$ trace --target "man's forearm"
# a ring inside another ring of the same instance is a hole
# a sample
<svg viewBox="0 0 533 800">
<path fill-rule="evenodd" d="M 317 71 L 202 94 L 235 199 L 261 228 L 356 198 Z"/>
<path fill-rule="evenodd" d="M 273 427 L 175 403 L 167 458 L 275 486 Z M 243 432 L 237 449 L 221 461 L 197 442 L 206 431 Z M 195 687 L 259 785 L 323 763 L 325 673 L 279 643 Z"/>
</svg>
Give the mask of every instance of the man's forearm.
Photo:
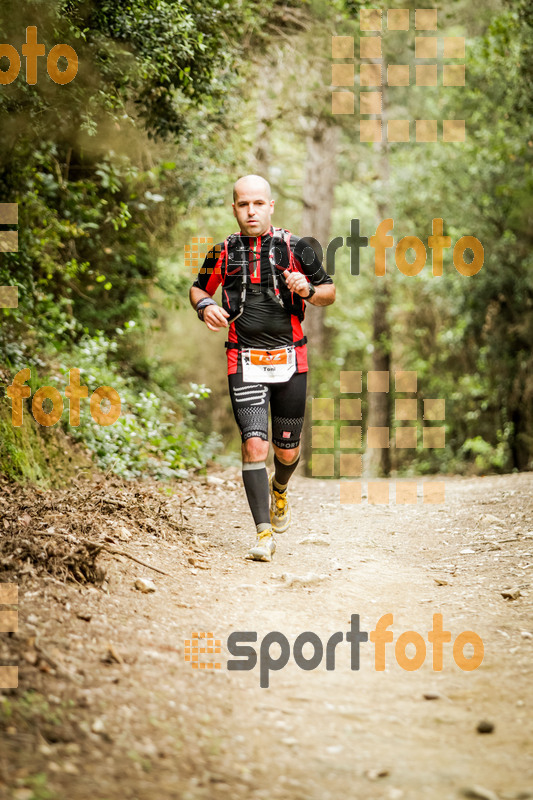
<svg viewBox="0 0 533 800">
<path fill-rule="evenodd" d="M 335 285 L 331 283 L 327 283 L 316 286 L 316 293 L 309 299 L 309 303 L 316 306 L 326 306 L 332 304 L 335 300 L 336 292 Z"/>
<path fill-rule="evenodd" d="M 203 290 L 198 287 L 192 286 L 189 293 L 189 297 L 191 305 L 196 309 L 197 304 L 203 299 L 212 297 L 207 292 Z"/>
</svg>

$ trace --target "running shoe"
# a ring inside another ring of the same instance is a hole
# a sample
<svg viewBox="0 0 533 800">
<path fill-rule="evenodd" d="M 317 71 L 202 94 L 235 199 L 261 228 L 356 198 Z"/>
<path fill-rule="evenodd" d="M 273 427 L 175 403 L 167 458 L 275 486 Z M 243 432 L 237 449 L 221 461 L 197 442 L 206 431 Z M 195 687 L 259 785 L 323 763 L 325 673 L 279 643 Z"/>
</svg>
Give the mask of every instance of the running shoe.
<svg viewBox="0 0 533 800">
<path fill-rule="evenodd" d="M 267 529 L 257 534 L 256 544 L 251 548 L 248 554 L 248 558 L 259 561 L 270 561 L 276 549 L 276 544 L 274 538 L 272 529 Z"/>
<path fill-rule="evenodd" d="M 270 519 L 273 531 L 276 533 L 280 533 L 284 532 L 289 528 L 291 520 L 291 512 L 287 496 L 287 490 L 281 492 L 275 489 L 273 484 L 274 476 L 274 472 L 269 477 L 270 497 Z"/>
</svg>

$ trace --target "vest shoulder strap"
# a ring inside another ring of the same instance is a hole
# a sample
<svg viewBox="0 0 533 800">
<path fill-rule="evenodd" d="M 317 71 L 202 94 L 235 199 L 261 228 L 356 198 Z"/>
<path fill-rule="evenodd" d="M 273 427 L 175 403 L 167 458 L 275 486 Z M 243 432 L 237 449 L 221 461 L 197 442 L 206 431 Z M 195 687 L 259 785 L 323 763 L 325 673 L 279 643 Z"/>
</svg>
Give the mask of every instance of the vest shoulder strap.
<svg viewBox="0 0 533 800">
<path fill-rule="evenodd" d="M 290 242 L 291 232 L 287 229 L 275 227 L 273 229 L 273 240 L 275 237 L 282 238 L 285 242 L 287 247 L 287 251 L 289 262 L 289 267 L 291 271 L 297 269 L 296 262 L 292 250 L 290 246 Z"/>
<path fill-rule="evenodd" d="M 219 267 L 222 273 L 224 282 L 226 277 L 227 271 L 228 258 L 229 248 L 234 246 L 240 239 L 240 232 L 236 232 L 231 234 L 224 240 L 220 256 L 215 267 Z"/>
</svg>

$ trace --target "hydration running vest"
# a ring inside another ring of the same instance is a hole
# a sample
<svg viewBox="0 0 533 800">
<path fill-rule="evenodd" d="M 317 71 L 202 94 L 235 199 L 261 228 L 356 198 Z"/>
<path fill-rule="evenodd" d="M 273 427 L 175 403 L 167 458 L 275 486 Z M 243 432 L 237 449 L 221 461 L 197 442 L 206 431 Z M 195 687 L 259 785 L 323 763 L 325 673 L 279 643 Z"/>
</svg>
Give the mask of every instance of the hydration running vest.
<svg viewBox="0 0 533 800">
<path fill-rule="evenodd" d="M 248 259 L 248 249 L 244 243 L 244 237 L 239 233 L 234 233 L 224 240 L 220 255 L 212 272 L 222 274 L 222 306 L 230 314 L 228 322 L 232 322 L 242 314 L 249 282 Z M 267 290 L 271 297 L 282 305 L 289 315 L 296 315 L 299 321 L 303 321 L 305 314 L 305 302 L 298 294 L 288 291 L 282 272 L 286 267 L 281 266 L 280 247 L 286 247 L 287 251 L 289 271 L 299 271 L 296 260 L 290 246 L 290 231 L 280 228 L 273 228 L 269 249 L 269 258 L 272 280 L 272 286 Z"/>
</svg>

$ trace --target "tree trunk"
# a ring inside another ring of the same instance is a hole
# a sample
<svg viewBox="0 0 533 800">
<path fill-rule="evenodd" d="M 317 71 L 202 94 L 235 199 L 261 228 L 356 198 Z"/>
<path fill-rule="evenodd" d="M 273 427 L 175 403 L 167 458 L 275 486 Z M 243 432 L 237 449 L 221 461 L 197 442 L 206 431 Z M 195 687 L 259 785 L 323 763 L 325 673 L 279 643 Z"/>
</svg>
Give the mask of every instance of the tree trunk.
<svg viewBox="0 0 533 800">
<path fill-rule="evenodd" d="M 389 392 L 368 392 L 368 427 L 389 427 L 389 442 L 390 440 L 391 408 L 391 390 L 393 383 L 391 372 L 390 342 L 391 338 L 391 332 L 388 317 L 390 302 L 390 294 L 385 277 L 376 279 L 376 287 L 374 297 L 372 370 L 389 372 Z M 389 475 L 391 466 L 390 448 L 374 448 L 367 450 L 365 457 L 365 472 L 369 477 L 376 476 L 381 477 Z"/>
<path fill-rule="evenodd" d="M 312 237 L 319 241 L 323 251 L 323 262 L 325 266 L 326 247 L 329 242 L 336 176 L 336 152 L 338 137 L 338 128 L 328 125 L 325 119 L 319 118 L 306 140 L 307 150 L 303 191 L 303 199 L 304 205 L 300 235 Z M 309 340 L 308 357 L 311 371 L 309 376 L 308 397 L 314 395 L 313 388 L 316 384 L 313 374 L 313 367 L 321 361 L 326 355 L 325 316 L 325 308 L 309 306 L 307 310 L 304 331 Z M 302 441 L 302 460 L 306 474 L 310 474 L 311 446 L 311 422 L 310 417 L 304 427 Z"/>
<path fill-rule="evenodd" d="M 373 346 L 371 370 L 389 372 L 389 392 L 368 392 L 368 427 L 386 427 L 389 431 L 389 443 L 391 438 L 391 392 L 393 384 L 393 377 L 391 373 L 391 331 L 389 318 L 390 298 L 389 282 L 391 277 L 386 275 L 382 277 L 374 276 L 374 300 L 372 340 Z M 366 451 L 364 459 L 365 475 L 372 477 L 385 477 L 389 475 L 391 467 L 390 448 L 373 448 Z M 383 141 L 377 145 L 380 152 L 380 164 L 379 173 L 385 187 L 388 182 L 389 172 L 388 149 L 387 142 Z M 378 204 L 378 223 L 390 216 L 384 201 Z M 392 269 L 392 264 L 388 264 L 388 270 Z"/>
</svg>

